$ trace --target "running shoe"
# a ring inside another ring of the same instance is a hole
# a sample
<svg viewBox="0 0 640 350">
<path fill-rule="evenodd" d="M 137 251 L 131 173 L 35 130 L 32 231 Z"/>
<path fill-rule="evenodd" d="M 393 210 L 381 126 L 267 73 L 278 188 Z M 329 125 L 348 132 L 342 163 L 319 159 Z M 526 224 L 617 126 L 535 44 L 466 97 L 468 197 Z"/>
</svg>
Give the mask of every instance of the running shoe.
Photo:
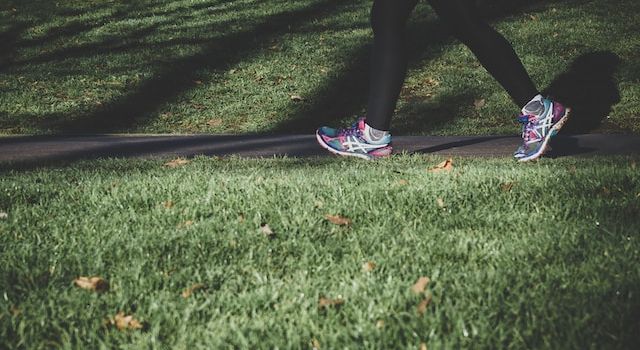
<svg viewBox="0 0 640 350">
<path fill-rule="evenodd" d="M 391 139 L 391 134 L 385 135 L 380 141 L 374 142 L 369 142 L 364 138 L 365 122 L 366 118 L 359 118 L 351 127 L 342 129 L 336 129 L 328 127 L 322 127 L 317 130 L 316 135 L 318 143 L 324 148 L 335 154 L 343 156 L 352 156 L 364 159 L 371 160 L 377 158 L 389 156 L 392 152 Z"/>
<path fill-rule="evenodd" d="M 543 112 L 538 115 L 529 113 L 526 106 L 523 110 L 523 114 L 517 119 L 523 126 L 522 138 L 524 143 L 514 152 L 514 157 L 519 161 L 523 162 L 537 159 L 543 155 L 548 148 L 550 139 L 555 136 L 566 122 L 570 113 L 570 109 L 559 103 L 546 98 L 530 102 L 542 104 L 543 108 Z"/>
</svg>

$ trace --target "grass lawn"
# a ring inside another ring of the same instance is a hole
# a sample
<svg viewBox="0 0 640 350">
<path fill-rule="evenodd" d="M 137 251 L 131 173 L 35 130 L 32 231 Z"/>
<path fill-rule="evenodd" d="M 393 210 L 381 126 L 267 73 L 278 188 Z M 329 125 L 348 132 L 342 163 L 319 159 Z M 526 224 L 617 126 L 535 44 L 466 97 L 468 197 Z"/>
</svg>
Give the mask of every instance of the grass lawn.
<svg viewBox="0 0 640 350">
<path fill-rule="evenodd" d="M 637 344 L 640 322 L 640 187 L 639 158 L 566 158 L 521 165 L 505 159 L 454 159 L 452 172 L 427 172 L 443 159 L 417 155 L 399 155 L 387 160 L 368 162 L 338 159 L 275 159 L 257 160 L 198 158 L 175 168 L 166 167 L 161 160 L 106 160 L 81 162 L 62 167 L 0 172 L 0 348 L 323 348 L 387 348 L 418 349 L 423 342 L 430 348 L 532 348 L 575 349 L 633 348 Z M 73 286 L 78 276 L 99 276 L 109 281 L 109 290 L 100 294 Z M 108 322 L 120 312 L 134 317 L 143 329 L 119 330 Z M 352 220 L 343 227 L 326 220 L 327 213 Z M 424 290 L 411 288 L 422 275 L 430 279 Z M 275 235 L 260 233 L 265 223 Z M 194 285 L 190 297 L 181 295 Z"/>
<path fill-rule="evenodd" d="M 348 124 L 365 109 L 371 37 L 368 15 L 371 0 L 243 0 L 233 1 L 211 0 L 62 0 L 58 1 L 6 0 L 0 3 L 0 134 L 100 133 L 117 132 L 184 133 L 310 132 L 321 124 Z M 513 43 L 537 85 L 575 108 L 574 119 L 566 130 L 576 132 L 640 132 L 640 64 L 637 56 L 640 38 L 640 2 L 633 0 L 598 1 L 594 0 L 481 0 L 483 10 L 497 29 Z M 409 26 L 411 68 L 392 129 L 399 134 L 477 135 L 518 133 L 514 118 L 519 110 L 467 49 L 451 38 L 424 1 L 418 7 Z"/>
</svg>

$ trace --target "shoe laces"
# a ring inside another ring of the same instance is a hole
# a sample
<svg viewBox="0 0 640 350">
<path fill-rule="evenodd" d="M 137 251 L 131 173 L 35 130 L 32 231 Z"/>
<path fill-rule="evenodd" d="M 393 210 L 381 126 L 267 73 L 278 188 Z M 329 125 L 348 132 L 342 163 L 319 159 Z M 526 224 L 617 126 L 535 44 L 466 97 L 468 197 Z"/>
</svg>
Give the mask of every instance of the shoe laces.
<svg viewBox="0 0 640 350">
<path fill-rule="evenodd" d="M 536 130 L 537 125 L 536 121 L 535 116 L 529 115 L 522 115 L 517 118 L 519 123 L 523 124 L 523 128 L 522 137 L 525 143 L 526 144 L 532 141 L 537 141 L 538 137 L 536 136 L 536 139 L 532 139 L 532 135 L 539 135 Z"/>
</svg>

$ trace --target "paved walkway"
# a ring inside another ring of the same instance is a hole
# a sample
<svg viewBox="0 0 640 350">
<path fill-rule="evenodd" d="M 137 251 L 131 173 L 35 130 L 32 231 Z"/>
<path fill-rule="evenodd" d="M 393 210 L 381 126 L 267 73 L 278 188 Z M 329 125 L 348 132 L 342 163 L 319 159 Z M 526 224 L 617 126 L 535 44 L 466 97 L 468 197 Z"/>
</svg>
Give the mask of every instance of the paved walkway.
<svg viewBox="0 0 640 350">
<path fill-rule="evenodd" d="M 59 161 L 68 161 L 106 157 L 171 157 L 178 156 L 189 157 L 197 155 L 237 155 L 247 157 L 269 157 L 286 155 L 296 157 L 325 156 L 331 155 L 318 146 L 314 135 L 120 135 L 94 135 L 92 136 L 18 136 L 0 137 L 0 165 L 14 163 L 34 165 Z M 522 140 L 517 136 L 446 137 L 436 136 L 394 136 L 394 147 L 396 152 L 422 153 L 431 153 L 449 156 L 509 157 Z M 549 157 L 595 155 L 599 154 L 612 155 L 640 155 L 640 136 L 588 134 L 586 135 L 558 136 L 553 143 Z"/>
</svg>

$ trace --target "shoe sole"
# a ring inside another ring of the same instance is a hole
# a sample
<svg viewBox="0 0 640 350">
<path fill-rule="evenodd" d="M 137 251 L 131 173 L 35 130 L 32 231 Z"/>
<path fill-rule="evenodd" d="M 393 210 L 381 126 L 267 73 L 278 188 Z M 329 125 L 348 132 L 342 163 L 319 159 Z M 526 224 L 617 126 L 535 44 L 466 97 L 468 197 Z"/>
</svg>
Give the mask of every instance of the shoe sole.
<svg viewBox="0 0 640 350">
<path fill-rule="evenodd" d="M 569 118 L 571 112 L 571 108 L 566 108 L 565 114 L 551 129 L 549 133 L 545 138 L 542 145 L 539 150 L 535 153 L 529 156 L 518 158 L 518 162 L 523 162 L 532 161 L 537 159 L 541 157 L 547 150 L 549 145 L 548 144 L 552 137 L 554 137 L 564 125 Z"/>
<path fill-rule="evenodd" d="M 337 150 L 333 148 L 327 144 L 319 133 L 320 132 L 316 131 L 316 138 L 318 142 L 323 148 L 336 155 L 342 156 L 355 157 L 362 159 L 368 160 L 372 160 L 377 158 L 377 157 L 365 154 L 352 152 L 346 152 Z"/>
</svg>

